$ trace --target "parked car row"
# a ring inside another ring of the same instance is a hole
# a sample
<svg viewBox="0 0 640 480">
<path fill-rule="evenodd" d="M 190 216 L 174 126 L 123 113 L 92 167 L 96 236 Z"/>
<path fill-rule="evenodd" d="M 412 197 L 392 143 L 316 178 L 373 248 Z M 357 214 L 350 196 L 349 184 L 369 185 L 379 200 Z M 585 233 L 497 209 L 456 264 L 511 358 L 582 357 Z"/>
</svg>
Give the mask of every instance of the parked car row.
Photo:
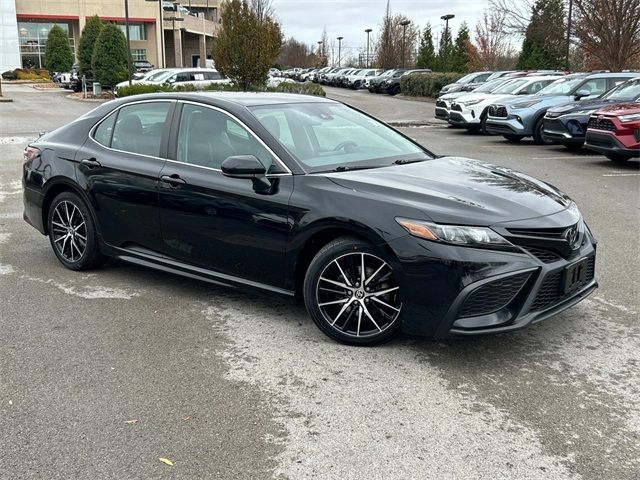
<svg viewBox="0 0 640 480">
<path fill-rule="evenodd" d="M 203 88 L 213 83 L 224 84 L 229 84 L 232 82 L 227 78 L 223 77 L 217 70 L 209 68 L 199 68 L 180 68 L 158 69 L 152 70 L 148 72 L 141 78 L 132 80 L 132 84 L 149 84 L 181 86 L 191 85 L 197 88 Z M 123 87 L 129 85 L 127 80 L 116 85 L 113 90 L 116 97 L 118 95 L 118 90 Z"/>
<path fill-rule="evenodd" d="M 448 120 L 451 125 L 490 135 L 501 135 L 509 141 L 516 142 L 531 136 L 535 144 L 561 144 L 571 149 L 587 148 L 604 154 L 613 161 L 625 161 L 635 157 L 640 159 L 640 75 L 636 72 L 613 73 L 601 72 L 597 73 L 576 73 L 568 75 L 547 75 L 505 76 L 493 80 L 489 77 L 485 83 L 471 92 L 460 90 L 442 95 L 436 100 L 435 117 Z"/>
</svg>

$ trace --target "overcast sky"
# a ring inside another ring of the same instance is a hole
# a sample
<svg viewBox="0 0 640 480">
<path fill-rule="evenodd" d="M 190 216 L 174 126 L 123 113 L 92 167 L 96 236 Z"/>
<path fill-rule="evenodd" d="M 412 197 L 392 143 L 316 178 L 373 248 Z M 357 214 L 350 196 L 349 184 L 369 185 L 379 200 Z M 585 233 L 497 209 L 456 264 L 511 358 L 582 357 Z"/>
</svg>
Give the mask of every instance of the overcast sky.
<svg viewBox="0 0 640 480">
<path fill-rule="evenodd" d="M 272 0 L 276 16 L 281 23 L 286 38 L 291 36 L 308 44 L 314 44 L 320 39 L 324 26 L 330 40 L 343 35 L 343 50 L 353 49 L 353 54 L 357 53 L 356 49 L 366 46 L 365 28 L 373 28 L 372 35 L 376 35 L 385 12 L 387 0 L 353 0 L 349 1 L 331 0 Z M 391 13 L 402 13 L 422 28 L 427 22 L 431 22 L 434 32 L 434 43 L 436 39 L 436 34 L 444 29 L 444 22 L 439 18 L 445 14 L 453 14 L 457 17 L 449 21 L 454 37 L 461 22 L 466 20 L 472 30 L 487 5 L 487 0 L 391 0 Z"/>
</svg>

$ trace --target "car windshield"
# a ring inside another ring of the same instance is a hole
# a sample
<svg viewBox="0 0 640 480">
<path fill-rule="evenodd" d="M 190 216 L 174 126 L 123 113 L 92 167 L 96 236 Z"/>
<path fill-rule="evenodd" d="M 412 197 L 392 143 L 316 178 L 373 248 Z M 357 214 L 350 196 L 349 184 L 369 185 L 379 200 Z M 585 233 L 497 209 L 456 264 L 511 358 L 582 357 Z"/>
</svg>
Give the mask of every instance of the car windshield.
<svg viewBox="0 0 640 480">
<path fill-rule="evenodd" d="M 166 80 L 169 76 L 173 74 L 174 72 L 170 70 L 166 71 L 163 71 L 159 72 L 147 78 L 147 80 L 158 81 L 158 82 Z"/>
<path fill-rule="evenodd" d="M 470 82 L 476 75 L 476 73 L 472 73 L 464 76 L 454 83 L 461 84 L 465 84 Z"/>
<path fill-rule="evenodd" d="M 606 93 L 601 97 L 602 99 L 613 100 L 634 100 L 640 97 L 640 79 L 637 79 L 623 83 Z"/>
<path fill-rule="evenodd" d="M 426 151 L 386 125 L 351 108 L 341 104 L 329 103 L 301 103 L 255 106 L 250 108 L 255 117 L 287 150 L 309 173 L 347 169 L 372 168 L 392 165 L 398 161 L 406 162 L 426 160 L 432 158 Z"/>
<path fill-rule="evenodd" d="M 568 95 L 572 92 L 574 88 L 578 86 L 584 82 L 584 78 L 562 78 L 542 89 L 536 95 Z"/>
<path fill-rule="evenodd" d="M 514 80 L 508 83 L 507 83 L 502 86 L 497 88 L 490 93 L 499 94 L 508 94 L 512 93 L 519 88 L 529 82 L 526 80 Z"/>
</svg>

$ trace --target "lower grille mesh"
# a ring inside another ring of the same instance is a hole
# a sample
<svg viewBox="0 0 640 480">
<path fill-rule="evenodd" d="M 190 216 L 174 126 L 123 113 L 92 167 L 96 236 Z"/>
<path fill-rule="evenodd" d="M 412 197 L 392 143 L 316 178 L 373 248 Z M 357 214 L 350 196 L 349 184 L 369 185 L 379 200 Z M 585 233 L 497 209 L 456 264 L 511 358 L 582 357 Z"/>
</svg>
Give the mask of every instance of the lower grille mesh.
<svg viewBox="0 0 640 480">
<path fill-rule="evenodd" d="M 545 277 L 539 290 L 531 307 L 531 311 L 543 310 L 556 304 L 573 295 L 575 292 L 564 293 L 562 289 L 564 270 L 559 270 L 549 274 Z M 595 256 L 592 256 L 587 263 L 585 281 L 577 288 L 579 289 L 593 280 L 595 273 Z"/>
<path fill-rule="evenodd" d="M 458 314 L 458 318 L 469 317 L 489 314 L 498 311 L 507 306 L 520 290 L 531 274 L 526 272 L 497 280 L 484 285 L 475 290 L 467 297 Z"/>
</svg>

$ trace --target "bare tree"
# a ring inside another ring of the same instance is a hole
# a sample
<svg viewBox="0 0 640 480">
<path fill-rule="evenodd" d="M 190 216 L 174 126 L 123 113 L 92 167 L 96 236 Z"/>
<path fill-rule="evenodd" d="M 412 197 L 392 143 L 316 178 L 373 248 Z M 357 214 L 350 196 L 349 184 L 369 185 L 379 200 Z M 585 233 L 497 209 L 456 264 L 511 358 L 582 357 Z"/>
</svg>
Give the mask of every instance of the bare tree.
<svg viewBox="0 0 640 480">
<path fill-rule="evenodd" d="M 598 60 L 604 68 L 616 71 L 637 66 L 640 59 L 640 0 L 574 0 L 575 16 L 575 29 L 574 33 L 580 48 L 584 50 L 587 56 Z"/>
<path fill-rule="evenodd" d="M 508 40 L 507 13 L 503 11 L 493 10 L 489 13 L 485 10 L 482 17 L 478 21 L 475 28 L 475 39 L 477 47 L 477 59 L 482 69 L 494 70 L 508 67 L 512 60 L 513 54 L 512 48 Z"/>
<path fill-rule="evenodd" d="M 504 16 L 503 26 L 504 30 L 509 34 L 524 36 L 530 21 L 535 0 L 489 0 L 490 11 Z"/>
<path fill-rule="evenodd" d="M 414 65 L 414 59 L 418 37 L 418 29 L 412 24 L 406 25 L 406 33 L 404 28 L 401 24 L 408 19 L 406 16 L 398 14 L 392 16 L 388 1 L 385 15 L 380 30 L 379 40 L 375 49 L 377 66 L 385 69 L 396 68 L 402 65 L 403 51 L 403 43 L 404 45 L 404 52 L 405 66 L 410 66 Z"/>
<path fill-rule="evenodd" d="M 251 11 L 262 21 L 268 18 L 274 18 L 273 0 L 248 0 L 248 5 Z"/>
<path fill-rule="evenodd" d="M 294 37 L 290 37 L 283 45 L 276 60 L 277 63 L 283 67 L 306 67 L 311 65 L 310 50 L 308 46 L 302 42 L 297 41 Z"/>
</svg>

